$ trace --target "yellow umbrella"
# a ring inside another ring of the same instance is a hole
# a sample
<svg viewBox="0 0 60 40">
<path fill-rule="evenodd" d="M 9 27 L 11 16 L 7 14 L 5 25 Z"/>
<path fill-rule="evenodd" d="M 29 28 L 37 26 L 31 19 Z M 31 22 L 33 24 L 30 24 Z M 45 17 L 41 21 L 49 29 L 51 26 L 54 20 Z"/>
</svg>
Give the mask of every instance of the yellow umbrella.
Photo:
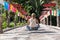
<svg viewBox="0 0 60 40">
<path fill-rule="evenodd" d="M 57 16 L 57 12 L 58 11 L 54 10 L 54 16 Z"/>
<path fill-rule="evenodd" d="M 10 10 L 12 10 L 13 9 L 13 5 L 11 3 L 10 5 Z"/>
<path fill-rule="evenodd" d="M 20 11 L 20 17 L 24 18 L 25 17 Z"/>
</svg>

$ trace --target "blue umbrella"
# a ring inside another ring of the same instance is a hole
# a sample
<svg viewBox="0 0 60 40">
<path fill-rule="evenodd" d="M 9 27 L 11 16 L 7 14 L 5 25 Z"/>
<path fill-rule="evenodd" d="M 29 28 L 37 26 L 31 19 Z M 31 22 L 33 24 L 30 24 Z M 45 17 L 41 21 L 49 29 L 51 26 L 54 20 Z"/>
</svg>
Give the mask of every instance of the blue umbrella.
<svg viewBox="0 0 60 40">
<path fill-rule="evenodd" d="M 57 16 L 60 16 L 60 9 L 57 9 Z"/>
<path fill-rule="evenodd" d="M 9 10 L 9 3 L 5 1 L 4 4 L 4 8 L 5 10 Z"/>
</svg>

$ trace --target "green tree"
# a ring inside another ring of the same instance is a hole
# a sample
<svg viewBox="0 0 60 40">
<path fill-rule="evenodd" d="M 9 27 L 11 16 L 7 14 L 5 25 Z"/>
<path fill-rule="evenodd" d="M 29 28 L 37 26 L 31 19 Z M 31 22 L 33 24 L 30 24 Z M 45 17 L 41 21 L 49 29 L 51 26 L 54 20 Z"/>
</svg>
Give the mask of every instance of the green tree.
<svg viewBox="0 0 60 40">
<path fill-rule="evenodd" d="M 12 2 L 15 2 L 21 4 L 28 13 L 29 13 L 29 11 L 33 9 L 34 11 L 32 12 L 35 12 L 38 17 L 41 15 L 41 11 L 43 8 L 42 4 L 43 5 L 45 3 L 47 3 L 51 1 L 49 0 L 12 0 Z"/>
</svg>

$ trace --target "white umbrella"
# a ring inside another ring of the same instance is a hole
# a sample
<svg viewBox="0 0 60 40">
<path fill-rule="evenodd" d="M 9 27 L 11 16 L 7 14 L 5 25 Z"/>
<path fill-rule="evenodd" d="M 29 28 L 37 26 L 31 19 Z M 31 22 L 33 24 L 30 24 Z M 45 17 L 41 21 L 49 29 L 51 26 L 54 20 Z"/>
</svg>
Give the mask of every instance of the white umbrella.
<svg viewBox="0 0 60 40">
<path fill-rule="evenodd" d="M 0 4 L 3 4 L 5 2 L 2 0 L 0 0 Z"/>
</svg>

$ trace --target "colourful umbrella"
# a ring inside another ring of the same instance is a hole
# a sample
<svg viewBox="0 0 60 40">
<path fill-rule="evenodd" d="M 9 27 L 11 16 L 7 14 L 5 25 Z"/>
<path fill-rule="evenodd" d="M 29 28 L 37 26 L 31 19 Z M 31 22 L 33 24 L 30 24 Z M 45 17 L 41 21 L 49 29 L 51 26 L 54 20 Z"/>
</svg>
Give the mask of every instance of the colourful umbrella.
<svg viewBox="0 0 60 40">
<path fill-rule="evenodd" d="M 23 15 L 27 15 L 27 12 L 26 11 L 22 9 L 21 11 Z"/>
<path fill-rule="evenodd" d="M 5 10 L 9 10 L 9 3 L 5 1 L 4 4 L 4 8 Z"/>
<path fill-rule="evenodd" d="M 54 6 L 52 7 L 56 6 L 56 3 L 50 3 L 46 4 L 43 4 L 44 7 L 51 7 Z"/>
</svg>

